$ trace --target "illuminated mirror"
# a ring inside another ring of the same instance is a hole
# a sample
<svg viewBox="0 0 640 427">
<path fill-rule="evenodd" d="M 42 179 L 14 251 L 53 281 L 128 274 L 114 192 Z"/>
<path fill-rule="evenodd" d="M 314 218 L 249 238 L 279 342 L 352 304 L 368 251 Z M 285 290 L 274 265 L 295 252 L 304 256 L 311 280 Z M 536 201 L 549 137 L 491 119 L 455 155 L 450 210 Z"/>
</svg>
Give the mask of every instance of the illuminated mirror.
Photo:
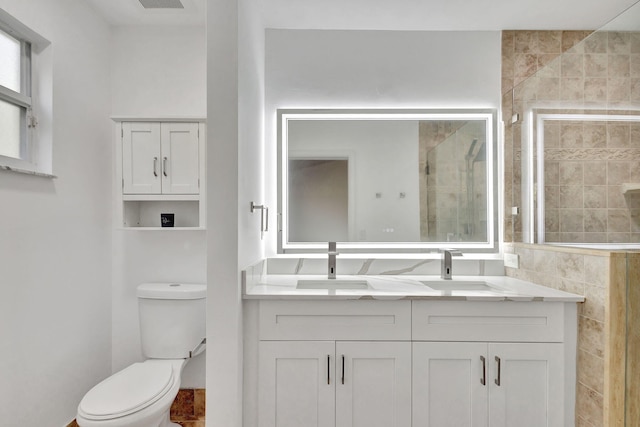
<svg viewBox="0 0 640 427">
<path fill-rule="evenodd" d="M 326 241 L 337 241 L 341 251 L 363 252 L 388 251 L 426 252 L 445 247 L 491 252 L 497 250 L 497 216 L 496 143 L 495 139 L 496 113 L 492 110 L 441 110 L 363 111 L 341 110 L 278 110 L 279 144 L 279 212 L 281 219 L 279 238 L 279 252 L 326 251 Z"/>
</svg>

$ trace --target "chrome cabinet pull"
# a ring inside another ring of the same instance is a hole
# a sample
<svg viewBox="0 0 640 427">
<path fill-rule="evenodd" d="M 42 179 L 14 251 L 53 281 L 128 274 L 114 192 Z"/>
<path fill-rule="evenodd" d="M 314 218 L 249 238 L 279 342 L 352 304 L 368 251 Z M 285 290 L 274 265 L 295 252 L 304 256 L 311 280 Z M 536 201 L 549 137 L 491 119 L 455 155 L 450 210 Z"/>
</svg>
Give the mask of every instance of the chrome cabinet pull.
<svg viewBox="0 0 640 427">
<path fill-rule="evenodd" d="M 486 360 L 484 356 L 480 356 L 480 359 L 482 363 L 482 377 L 480 380 L 480 382 L 483 386 L 486 385 Z"/>
<path fill-rule="evenodd" d="M 327 355 L 327 384 L 330 385 L 330 355 Z"/>
<path fill-rule="evenodd" d="M 497 377 L 495 380 L 495 384 L 498 386 L 502 385 L 501 384 L 501 359 L 497 356 L 495 356 L 495 360 L 497 363 Z"/>
<path fill-rule="evenodd" d="M 159 158 L 155 157 L 153 159 L 153 173 L 154 177 L 156 177 L 158 176 L 157 171 L 157 163 L 158 159 Z"/>
<path fill-rule="evenodd" d="M 167 157 L 163 157 L 163 174 L 166 178 L 168 176 L 166 170 L 167 172 Z"/>
<path fill-rule="evenodd" d="M 345 374 L 345 357 L 346 356 L 342 355 L 342 371 L 341 382 L 344 386 Z"/>
</svg>

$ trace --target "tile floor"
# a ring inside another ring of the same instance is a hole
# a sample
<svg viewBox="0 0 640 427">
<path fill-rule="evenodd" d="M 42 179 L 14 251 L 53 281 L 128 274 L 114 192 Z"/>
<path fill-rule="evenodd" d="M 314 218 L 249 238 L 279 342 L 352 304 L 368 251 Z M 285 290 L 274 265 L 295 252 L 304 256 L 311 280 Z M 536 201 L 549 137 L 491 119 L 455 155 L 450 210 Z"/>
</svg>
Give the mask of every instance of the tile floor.
<svg viewBox="0 0 640 427">
<path fill-rule="evenodd" d="M 183 427 L 205 427 L 205 404 L 206 394 L 205 389 L 181 389 L 173 402 L 170 413 L 171 421 L 179 424 Z M 79 427 L 75 420 L 66 427 Z"/>
</svg>

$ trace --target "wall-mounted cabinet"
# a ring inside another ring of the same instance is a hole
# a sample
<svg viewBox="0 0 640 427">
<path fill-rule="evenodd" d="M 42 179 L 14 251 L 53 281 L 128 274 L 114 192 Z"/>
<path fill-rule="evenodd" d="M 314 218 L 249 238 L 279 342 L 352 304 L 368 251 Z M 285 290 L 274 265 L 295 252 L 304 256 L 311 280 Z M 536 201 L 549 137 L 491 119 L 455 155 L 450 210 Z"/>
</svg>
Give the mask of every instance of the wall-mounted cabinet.
<svg viewBox="0 0 640 427">
<path fill-rule="evenodd" d="M 159 229 L 166 230 L 205 229 L 204 195 L 205 171 L 205 140 L 204 119 L 161 119 L 113 118 L 116 122 L 116 148 L 117 210 L 116 215 L 117 221 L 124 229 L 154 230 Z M 162 226 L 162 214 L 172 214 L 173 226 Z"/>
</svg>

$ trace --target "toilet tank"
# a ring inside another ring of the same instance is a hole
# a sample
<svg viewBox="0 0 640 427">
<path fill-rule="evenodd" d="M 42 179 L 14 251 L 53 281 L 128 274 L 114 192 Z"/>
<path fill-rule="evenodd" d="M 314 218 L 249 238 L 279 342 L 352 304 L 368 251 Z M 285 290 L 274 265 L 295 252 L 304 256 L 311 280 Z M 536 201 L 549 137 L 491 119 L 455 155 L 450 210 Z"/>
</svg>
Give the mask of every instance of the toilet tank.
<svg viewBox="0 0 640 427">
<path fill-rule="evenodd" d="M 165 359 L 189 358 L 189 354 L 202 340 L 205 336 L 206 324 L 206 285 L 200 284 L 166 283 L 145 283 L 138 286 L 137 291 L 142 352 L 146 358 Z"/>
</svg>

